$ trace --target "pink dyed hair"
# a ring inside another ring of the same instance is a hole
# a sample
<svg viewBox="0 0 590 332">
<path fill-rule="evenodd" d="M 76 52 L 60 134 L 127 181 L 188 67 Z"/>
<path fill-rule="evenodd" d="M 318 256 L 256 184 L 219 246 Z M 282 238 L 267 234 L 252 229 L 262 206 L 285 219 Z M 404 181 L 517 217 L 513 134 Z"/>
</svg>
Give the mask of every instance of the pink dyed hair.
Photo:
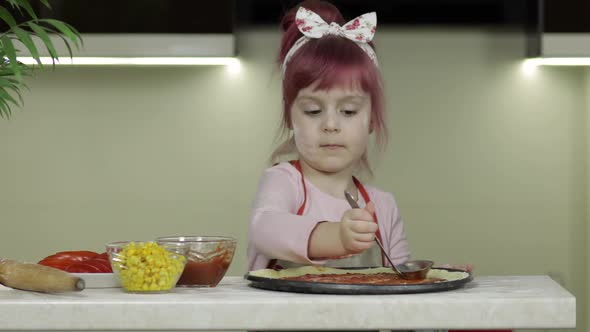
<svg viewBox="0 0 590 332">
<path fill-rule="evenodd" d="M 363 50 L 350 40 L 336 36 L 327 36 L 319 39 L 312 39 L 303 46 L 295 53 L 287 64 L 283 80 L 283 109 L 281 129 L 280 134 L 285 135 L 291 126 L 291 107 L 299 91 L 317 82 L 317 90 L 325 90 L 338 86 L 345 87 L 360 88 L 370 95 L 372 105 L 370 126 L 376 137 L 376 144 L 382 148 L 387 142 L 387 129 L 385 121 L 383 86 L 380 71 Z M 328 23 L 335 22 L 341 25 L 346 23 L 339 11 L 335 6 L 327 2 L 309 0 L 304 2 L 287 12 L 282 21 L 283 35 L 277 60 L 278 66 L 282 66 L 285 56 L 294 43 L 302 36 L 295 23 L 295 17 L 297 9 L 302 6 L 318 14 Z M 293 137 L 289 137 L 272 153 L 271 162 L 277 162 L 280 156 L 294 152 L 295 148 Z M 371 173 L 365 152 L 362 161 L 364 167 Z"/>
</svg>

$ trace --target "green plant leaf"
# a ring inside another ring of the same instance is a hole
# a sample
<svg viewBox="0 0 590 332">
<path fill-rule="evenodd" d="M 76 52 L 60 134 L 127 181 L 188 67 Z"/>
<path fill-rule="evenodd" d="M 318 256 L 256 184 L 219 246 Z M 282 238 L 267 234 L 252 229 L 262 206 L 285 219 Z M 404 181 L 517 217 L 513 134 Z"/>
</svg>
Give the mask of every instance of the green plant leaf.
<svg viewBox="0 0 590 332">
<path fill-rule="evenodd" d="M 25 10 L 28 14 L 30 16 L 34 19 L 37 19 L 37 16 L 30 4 L 28 0 L 16 0 L 13 2 L 16 2 L 18 7 L 22 8 L 26 9 Z"/>
<path fill-rule="evenodd" d="M 55 59 L 59 58 L 53 44 L 45 30 L 45 28 L 38 25 L 32 22 L 27 23 L 29 26 L 36 34 L 42 41 L 44 45 L 47 49 L 53 61 L 53 64 L 55 64 Z"/>
<path fill-rule="evenodd" d="M 9 105 L 2 99 L 0 99 L 0 117 L 4 118 L 5 119 L 9 119 L 11 113 Z"/>
<path fill-rule="evenodd" d="M 3 81 L 4 81 L 8 84 L 9 83 L 15 85 L 24 85 L 24 83 L 20 82 L 15 79 L 7 77 L 0 77 L 0 82 Z"/>
<path fill-rule="evenodd" d="M 62 34 L 73 43 L 78 49 L 80 46 L 81 36 L 77 30 L 71 26 L 60 21 L 53 19 L 44 19 L 39 21 L 48 23 L 54 27 Z"/>
<path fill-rule="evenodd" d="M 5 35 L 0 38 L 0 40 L 2 43 L 2 47 L 9 61 L 9 66 L 17 80 L 22 81 L 21 67 L 20 67 L 16 57 L 16 51 L 13 44 L 11 40 L 8 36 Z"/>
<path fill-rule="evenodd" d="M 7 1 L 12 7 L 13 8 L 19 8 L 20 6 L 20 2 L 24 1 L 22 0 L 7 0 Z"/>
<path fill-rule="evenodd" d="M 21 93 L 20 94 L 20 89 L 18 87 L 14 90 L 13 90 L 17 96 L 19 100 L 19 101 L 21 108 L 24 104 L 24 100 Z"/>
<path fill-rule="evenodd" d="M 17 81 L 13 79 L 6 77 L 0 77 L 0 87 L 3 87 L 11 90 L 15 92 L 20 98 L 20 89 L 27 86 L 25 84 Z"/>
<path fill-rule="evenodd" d="M 20 91 L 20 87 L 16 86 L 9 86 L 5 88 L 8 89 L 9 89 L 15 93 L 18 98 L 18 105 L 20 106 L 24 105 L 24 100 Z"/>
<path fill-rule="evenodd" d="M 60 34 L 56 35 L 61 38 L 63 41 L 68 51 L 69 57 L 72 58 L 73 58 L 73 54 L 72 49 L 69 43 L 69 40 L 64 37 L 64 36 Z"/>
<path fill-rule="evenodd" d="M 21 73 L 24 76 L 28 76 L 32 73 L 30 67 L 24 64 L 20 63 L 18 63 Z M 7 66 L 1 67 L 0 72 L 0 76 L 13 76 L 12 73 L 12 69 L 8 64 Z M 15 84 L 24 84 L 23 82 L 18 80 L 15 78 L 8 78 L 13 81 L 14 81 Z"/>
<path fill-rule="evenodd" d="M 14 76 L 13 70 L 9 68 L 2 68 L 0 71 L 0 76 Z"/>
<path fill-rule="evenodd" d="M 17 27 L 16 26 L 13 30 L 18 38 L 19 41 L 24 45 L 25 45 L 31 54 L 31 55 L 37 62 L 41 67 L 42 65 L 37 48 L 29 33 L 29 32 Z"/>
<path fill-rule="evenodd" d="M 22 2 L 27 1 L 29 0 L 8 0 L 6 1 L 10 3 L 12 7 L 21 7 Z"/>
<path fill-rule="evenodd" d="M 8 97 L 12 97 L 7 92 L 0 88 L 0 117 L 8 119 L 9 117 L 10 119 L 11 111 L 11 107 L 9 103 L 8 102 L 9 99 L 4 96 L 7 95 Z M 21 105 L 15 105 L 18 107 L 22 107 L 22 103 Z"/>
<path fill-rule="evenodd" d="M 22 1 L 29 1 L 27 0 L 7 0 L 7 2 L 11 5 L 12 9 L 14 9 L 18 10 L 19 14 L 23 15 L 21 4 Z"/>
<path fill-rule="evenodd" d="M 51 9 L 51 7 L 48 1 L 46 0 L 40 0 L 40 2 L 48 8 Z"/>
<path fill-rule="evenodd" d="M 18 89 L 18 83 L 12 81 L 8 78 L 2 77 L 0 77 L 0 87 L 11 88 L 9 89 L 15 90 L 12 88 L 16 88 L 17 91 Z"/>
<path fill-rule="evenodd" d="M 1 19 L 8 24 L 9 27 L 11 28 L 17 25 L 16 21 L 12 15 L 10 13 L 5 7 L 0 6 L 0 19 Z"/>
<path fill-rule="evenodd" d="M 18 107 L 21 106 L 17 100 L 8 92 L 7 92 L 4 88 L 0 87 L 0 99 L 11 102 L 13 104 Z"/>
<path fill-rule="evenodd" d="M 74 33 L 79 41 L 80 45 L 78 48 L 83 46 L 84 45 L 84 41 L 82 37 L 80 32 L 73 26 L 65 22 L 63 22 L 59 21 L 62 23 Z"/>
<path fill-rule="evenodd" d="M 5 22 L 8 26 L 8 30 L 0 33 L 0 118 L 8 118 L 12 115 L 11 107 L 21 107 L 24 103 L 21 91 L 28 88 L 23 79 L 26 76 L 33 76 L 36 66 L 30 66 L 18 62 L 17 57 L 21 51 L 28 51 L 40 67 L 44 65 L 40 61 L 40 48 L 46 48 L 54 64 L 59 57 L 54 44 L 55 37 L 50 35 L 54 34 L 64 42 L 71 57 L 72 53 L 72 45 L 79 49 L 84 43 L 80 33 L 72 26 L 67 23 L 53 19 L 39 19 L 30 0 L 6 0 L 0 8 L 0 22 Z M 24 16 L 30 16 L 30 20 L 26 22 L 18 22 L 12 14 L 16 10 Z M 49 0 L 37 0 L 46 7 L 52 9 Z M 33 38 L 38 37 L 41 43 Z"/>
<path fill-rule="evenodd" d="M 22 1 L 22 5 L 20 5 L 24 8 L 31 18 L 36 19 L 38 19 L 37 15 L 31 6 L 29 2 L 30 1 Z"/>
</svg>

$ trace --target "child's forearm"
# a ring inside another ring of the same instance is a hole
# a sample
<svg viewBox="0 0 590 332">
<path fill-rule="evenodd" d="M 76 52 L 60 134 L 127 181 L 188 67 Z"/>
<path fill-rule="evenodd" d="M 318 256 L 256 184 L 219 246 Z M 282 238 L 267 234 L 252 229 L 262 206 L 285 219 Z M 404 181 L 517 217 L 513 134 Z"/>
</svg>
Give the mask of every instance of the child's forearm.
<svg viewBox="0 0 590 332">
<path fill-rule="evenodd" d="M 310 259 L 318 259 L 340 257 L 348 254 L 342 243 L 340 236 L 340 227 L 338 222 L 319 222 L 310 235 L 308 246 L 308 255 Z"/>
</svg>

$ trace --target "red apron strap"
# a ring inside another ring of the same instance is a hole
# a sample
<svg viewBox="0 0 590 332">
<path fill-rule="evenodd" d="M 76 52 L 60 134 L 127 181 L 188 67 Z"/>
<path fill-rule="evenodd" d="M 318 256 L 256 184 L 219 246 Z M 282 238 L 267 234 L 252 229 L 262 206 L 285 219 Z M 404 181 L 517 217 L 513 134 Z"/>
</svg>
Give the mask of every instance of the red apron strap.
<svg viewBox="0 0 590 332">
<path fill-rule="evenodd" d="M 367 192 L 362 184 L 357 178 L 353 176 L 353 181 L 363 198 L 367 205 L 371 200 Z M 376 233 L 377 238 L 379 239 L 382 244 L 383 242 L 382 237 L 379 228 Z M 383 253 L 381 252 L 383 266 L 385 266 L 387 261 Z M 378 223 L 377 216 L 375 212 L 373 212 L 373 218 L 375 223 Z"/>
<path fill-rule="evenodd" d="M 297 215 L 303 215 L 306 203 L 307 197 L 307 192 L 303 174 L 299 160 L 292 160 L 288 162 L 292 165 L 300 172 L 302 185 L 304 194 L 304 198 L 303 202 L 297 211 Z M 364 200 L 367 204 L 371 201 L 369 196 L 361 182 L 357 178 L 353 176 L 353 181 L 355 185 L 361 194 Z M 275 259 L 271 259 L 266 267 L 272 269 L 278 267 L 276 266 L 277 260 Z M 381 234 L 379 228 L 376 233 L 376 235 L 382 244 L 383 243 Z M 382 252 L 382 263 L 384 267 L 386 263 L 386 259 Z M 377 222 L 377 218 L 376 213 L 373 213 L 373 218 L 376 224 Z"/>
<path fill-rule="evenodd" d="M 291 160 L 290 162 L 299 172 L 301 176 L 301 181 L 303 189 L 304 197 L 304 199 L 302 203 L 297 212 L 297 215 L 303 215 L 303 213 L 305 208 L 307 197 L 307 192 L 303 174 L 299 160 Z"/>
<path fill-rule="evenodd" d="M 303 215 L 305 208 L 307 196 L 307 192 L 303 174 L 299 160 L 292 160 L 288 162 L 295 167 L 299 172 L 301 176 L 301 181 L 303 188 L 304 198 L 303 202 L 299 208 L 298 207 L 297 215 Z M 267 268 L 271 269 L 280 268 L 276 265 L 277 261 L 278 260 L 274 259 L 271 259 L 267 265 Z"/>
</svg>

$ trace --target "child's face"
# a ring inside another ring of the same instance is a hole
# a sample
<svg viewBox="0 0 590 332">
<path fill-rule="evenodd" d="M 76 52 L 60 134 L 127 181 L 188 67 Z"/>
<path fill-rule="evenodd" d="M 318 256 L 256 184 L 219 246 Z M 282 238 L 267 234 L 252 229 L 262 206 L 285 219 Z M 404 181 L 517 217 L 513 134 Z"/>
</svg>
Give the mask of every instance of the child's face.
<svg viewBox="0 0 590 332">
<path fill-rule="evenodd" d="M 370 96 L 360 89 L 336 87 L 326 90 L 314 90 L 315 84 L 299 91 L 298 95 L 295 99 L 291 110 L 292 128 L 298 153 L 305 162 L 317 170 L 325 172 L 336 172 L 356 165 L 367 148 L 370 131 L 371 101 Z"/>
</svg>

